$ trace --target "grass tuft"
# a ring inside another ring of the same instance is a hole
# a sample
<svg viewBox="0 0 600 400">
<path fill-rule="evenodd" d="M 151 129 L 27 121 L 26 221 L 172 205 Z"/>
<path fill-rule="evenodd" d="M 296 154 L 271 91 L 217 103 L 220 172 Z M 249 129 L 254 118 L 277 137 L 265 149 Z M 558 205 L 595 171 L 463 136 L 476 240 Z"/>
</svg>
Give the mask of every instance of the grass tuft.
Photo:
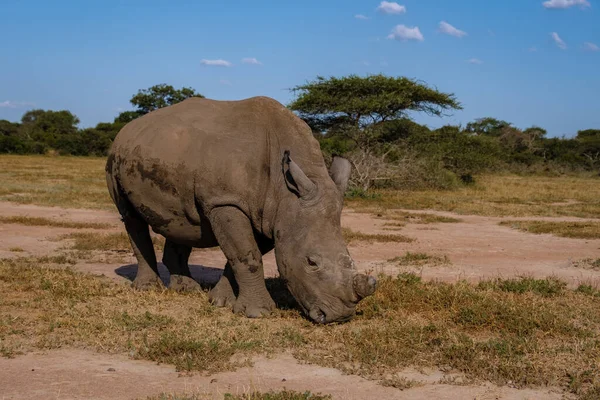
<svg viewBox="0 0 600 400">
<path fill-rule="evenodd" d="M 428 213 L 420 213 L 408 212 L 395 210 L 385 213 L 376 213 L 376 216 L 389 220 L 402 221 L 397 224 L 400 226 L 407 223 L 420 224 L 449 223 L 455 223 L 462 222 L 462 220 L 457 218 L 444 216 Z"/>
<path fill-rule="evenodd" d="M 72 243 L 69 248 L 73 250 L 82 251 L 92 251 L 96 250 L 101 251 L 111 251 L 126 252 L 131 251 L 130 241 L 128 235 L 124 232 L 102 234 L 91 232 L 75 232 L 60 236 L 60 240 L 72 240 Z M 161 236 L 153 236 L 152 239 L 155 248 L 162 248 L 164 245 L 165 239 Z"/>
<path fill-rule="evenodd" d="M 566 283 L 554 278 L 538 279 L 523 277 L 524 278 L 512 279 L 499 279 L 491 281 L 487 281 L 479 283 L 479 288 L 484 289 L 490 289 L 490 288 L 507 292 L 522 294 L 529 292 L 535 293 L 545 297 L 551 297 L 560 295 L 565 291 Z"/>
<path fill-rule="evenodd" d="M 572 265 L 573 266 L 577 268 L 596 270 L 600 270 L 600 258 L 596 259 L 587 258 L 589 259 L 584 259 L 573 262 Z"/>
<path fill-rule="evenodd" d="M 229 393 L 224 394 L 224 400 L 328 400 L 333 398 L 329 395 L 312 394 L 310 391 L 303 392 L 299 392 L 287 390 L 284 390 L 279 392 L 271 391 L 263 393 L 257 391 L 240 395 L 233 395 Z M 200 400 L 205 398 L 204 396 L 194 395 L 183 395 L 167 394 L 165 393 L 158 396 L 149 397 L 145 400 Z"/>
<path fill-rule="evenodd" d="M 349 244 L 355 242 L 365 242 L 370 243 L 375 242 L 388 243 L 392 242 L 401 243 L 409 243 L 414 241 L 415 239 L 402 235 L 396 234 L 368 234 L 351 230 L 350 228 L 343 228 L 342 232 L 345 240 Z"/>
<path fill-rule="evenodd" d="M 600 222 L 584 222 L 562 221 L 558 222 L 550 221 L 501 221 L 500 225 L 509 227 L 534 234 L 551 234 L 557 236 L 569 238 L 588 239 L 596 239 L 600 238 Z"/>
<path fill-rule="evenodd" d="M 440 256 L 431 255 L 424 253 L 415 253 L 407 252 L 404 256 L 395 257 L 395 258 L 388 260 L 388 262 L 395 263 L 402 266 L 416 266 L 431 265 L 436 266 L 443 265 L 447 265 L 451 264 L 450 260 L 446 255 Z"/>
<path fill-rule="evenodd" d="M 90 223 L 67 221 L 60 221 L 39 217 L 17 216 L 0 216 L 0 223 L 11 224 L 17 224 L 29 226 L 47 226 L 64 228 L 83 229 L 104 229 L 112 227 L 112 224 L 102 223 Z"/>
</svg>

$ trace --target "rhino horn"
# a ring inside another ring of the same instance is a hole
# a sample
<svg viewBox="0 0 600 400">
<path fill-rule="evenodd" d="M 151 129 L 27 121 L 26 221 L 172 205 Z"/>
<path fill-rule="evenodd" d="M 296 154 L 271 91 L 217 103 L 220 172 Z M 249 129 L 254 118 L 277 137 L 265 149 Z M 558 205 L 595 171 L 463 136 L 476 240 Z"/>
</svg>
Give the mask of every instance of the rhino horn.
<svg viewBox="0 0 600 400">
<path fill-rule="evenodd" d="M 353 280 L 353 288 L 355 292 L 359 299 L 361 299 L 371 295 L 375 292 L 377 284 L 376 280 L 373 276 L 369 276 L 364 274 L 356 274 Z"/>
</svg>

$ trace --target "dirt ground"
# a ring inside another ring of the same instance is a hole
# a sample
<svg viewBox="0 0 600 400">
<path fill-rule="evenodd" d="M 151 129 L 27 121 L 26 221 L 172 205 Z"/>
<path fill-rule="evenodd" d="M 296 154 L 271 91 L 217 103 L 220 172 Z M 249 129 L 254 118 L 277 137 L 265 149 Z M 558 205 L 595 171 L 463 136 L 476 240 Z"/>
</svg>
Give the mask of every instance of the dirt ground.
<svg viewBox="0 0 600 400">
<path fill-rule="evenodd" d="M 406 370 L 401 376 L 421 382 L 418 386 L 403 390 L 382 386 L 359 377 L 344 375 L 337 370 L 300 364 L 289 355 L 283 354 L 271 359 L 257 358 L 253 367 L 206 377 L 199 374 L 180 377 L 173 367 L 129 359 L 126 355 L 110 355 L 80 350 L 61 349 L 56 351 L 32 353 L 12 359 L 0 358 L 0 399 L 132 399 L 165 393 L 195 393 L 211 398 L 222 398 L 224 393 L 240 394 L 256 390 L 284 389 L 328 393 L 339 399 L 554 399 L 568 398 L 564 393 L 553 389 L 521 390 L 487 384 L 474 385 L 459 384 L 461 377 L 439 371 Z M 453 282 L 462 279 L 476 281 L 483 278 L 521 276 L 540 278 L 554 276 L 575 286 L 581 283 L 600 284 L 600 270 L 575 268 L 572 264 L 576 260 L 600 257 L 600 240 L 572 239 L 525 233 L 498 224 L 503 218 L 457 215 L 435 212 L 435 214 L 461 218 L 459 223 L 409 224 L 402 228 L 402 234 L 417 239 L 411 243 L 353 243 L 349 249 L 360 270 L 396 274 L 403 271 L 419 272 L 423 278 Z M 51 255 L 62 245 L 56 238 L 74 229 L 0 223 L 0 258 Z M 0 216 L 30 216 L 82 222 L 103 222 L 114 226 L 110 230 L 118 231 L 122 229 L 118 214 L 103 211 L 22 205 L 0 202 Z M 219 250 L 193 251 L 190 262 L 193 275 L 198 281 L 215 282 L 226 260 Z M 125 253 L 118 262 L 96 263 L 79 262 L 74 268 L 86 272 L 105 275 L 120 281 L 131 279 L 136 273 L 135 258 Z M 386 220 L 369 214 L 345 210 L 341 225 L 363 233 L 392 233 L 384 227 Z M 400 266 L 387 260 L 403 255 L 408 251 L 449 257 L 450 265 L 414 267 Z M 277 274 L 274 257 L 271 252 L 264 260 L 266 274 L 271 277 Z M 583 219 L 535 217 L 530 219 L 559 221 Z M 15 252 L 16 246 L 24 251 Z M 453 384 L 444 383 L 453 380 Z"/>
</svg>

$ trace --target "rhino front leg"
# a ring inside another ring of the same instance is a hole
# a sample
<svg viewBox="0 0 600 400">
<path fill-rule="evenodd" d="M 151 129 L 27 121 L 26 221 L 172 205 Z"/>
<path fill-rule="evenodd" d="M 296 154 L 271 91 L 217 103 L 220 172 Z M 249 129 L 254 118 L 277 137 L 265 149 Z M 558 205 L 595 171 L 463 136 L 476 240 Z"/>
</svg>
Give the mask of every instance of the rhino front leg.
<svg viewBox="0 0 600 400">
<path fill-rule="evenodd" d="M 163 257 L 163 262 L 169 271 L 170 275 L 170 283 L 169 288 L 176 291 L 187 292 L 192 291 L 201 290 L 201 287 L 191 276 L 188 263 L 192 248 L 188 246 L 175 243 L 167 238 L 165 243 Z"/>
<path fill-rule="evenodd" d="M 276 305 L 265 287 L 264 275 L 261 252 L 256 242 L 250 221 L 238 208 L 228 206 L 216 208 L 210 212 L 210 219 L 213 231 L 220 246 L 227 259 L 239 288 L 239 294 L 233 305 L 233 312 L 238 313 L 244 313 L 247 317 L 256 318 L 270 313 Z"/>
</svg>

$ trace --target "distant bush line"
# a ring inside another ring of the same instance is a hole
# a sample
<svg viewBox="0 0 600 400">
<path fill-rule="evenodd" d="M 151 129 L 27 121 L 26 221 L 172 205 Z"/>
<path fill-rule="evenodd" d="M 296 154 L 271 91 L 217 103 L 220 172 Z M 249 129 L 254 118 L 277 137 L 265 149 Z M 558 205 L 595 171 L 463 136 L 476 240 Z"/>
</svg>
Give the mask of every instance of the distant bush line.
<svg viewBox="0 0 600 400">
<path fill-rule="evenodd" d="M 600 166 L 600 129 L 579 130 L 572 138 L 547 138 L 545 130 L 539 127 L 520 129 L 507 122 L 488 117 L 479 119 L 462 126 L 446 126 L 432 130 L 407 118 L 405 112 L 411 110 L 440 116 L 446 110 L 463 108 L 452 94 L 441 93 L 418 82 L 403 78 L 392 78 L 378 75 L 364 78 L 354 76 L 327 79 L 319 77 L 316 81 L 294 88 L 300 95 L 288 106 L 308 123 L 319 141 L 326 160 L 338 153 L 349 158 L 354 166 L 351 191 L 359 196 L 369 189 L 378 187 L 401 188 L 449 188 L 474 182 L 473 176 L 484 172 L 505 171 L 528 173 L 558 174 L 573 172 L 597 172 Z M 190 97 L 204 97 L 190 88 L 175 89 L 170 85 L 161 84 L 138 92 L 130 101 L 136 110 L 122 112 L 111 122 L 98 123 L 94 128 L 78 129 L 79 119 L 69 111 L 33 110 L 25 112 L 19 123 L 0 119 L 0 153 L 17 154 L 48 154 L 87 156 L 105 156 L 119 131 L 130 121 L 156 109 L 174 104 Z"/>
</svg>

